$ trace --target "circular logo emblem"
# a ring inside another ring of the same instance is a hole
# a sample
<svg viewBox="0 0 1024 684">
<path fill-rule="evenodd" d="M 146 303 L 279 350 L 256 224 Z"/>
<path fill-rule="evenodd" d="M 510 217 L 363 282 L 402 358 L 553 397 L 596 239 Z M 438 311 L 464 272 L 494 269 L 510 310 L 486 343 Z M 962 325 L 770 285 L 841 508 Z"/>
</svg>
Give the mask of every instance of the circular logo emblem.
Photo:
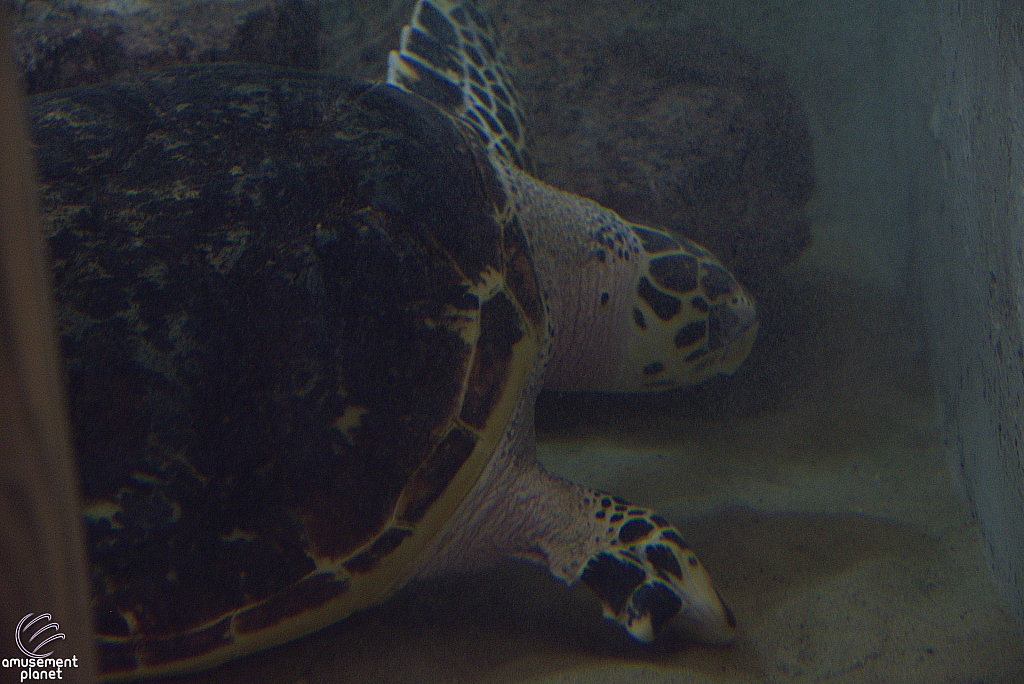
<svg viewBox="0 0 1024 684">
<path fill-rule="evenodd" d="M 51 621 L 51 615 L 46 613 L 33 617 L 34 613 L 29 613 L 20 620 L 17 626 L 15 636 L 16 644 L 23 654 L 31 658 L 44 658 L 52 655 L 53 651 L 42 653 L 38 652 L 51 642 L 57 639 L 65 639 L 65 635 L 59 632 L 59 624 Z"/>
</svg>

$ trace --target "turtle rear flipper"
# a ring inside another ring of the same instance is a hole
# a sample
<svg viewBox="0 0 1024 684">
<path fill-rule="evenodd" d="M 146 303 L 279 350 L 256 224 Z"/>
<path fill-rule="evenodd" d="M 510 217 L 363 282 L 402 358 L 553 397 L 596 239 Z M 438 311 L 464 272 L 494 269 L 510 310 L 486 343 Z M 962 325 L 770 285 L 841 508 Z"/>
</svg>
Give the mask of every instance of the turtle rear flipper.
<svg viewBox="0 0 1024 684">
<path fill-rule="evenodd" d="M 497 156 L 530 173 L 534 166 L 527 150 L 526 127 L 518 93 L 505 66 L 502 51 L 488 20 L 471 2 L 453 2 L 449 0 L 420 0 L 414 9 L 410 24 L 402 29 L 399 49 L 391 52 L 388 60 L 387 83 L 424 97 L 471 126 L 485 145 Z"/>
</svg>

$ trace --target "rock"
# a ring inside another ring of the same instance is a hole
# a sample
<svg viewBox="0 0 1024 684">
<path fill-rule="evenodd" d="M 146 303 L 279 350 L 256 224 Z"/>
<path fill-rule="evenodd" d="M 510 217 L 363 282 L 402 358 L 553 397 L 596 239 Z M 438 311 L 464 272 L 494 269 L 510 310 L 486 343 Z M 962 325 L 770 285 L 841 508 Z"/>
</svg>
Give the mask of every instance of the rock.
<svg viewBox="0 0 1024 684">
<path fill-rule="evenodd" d="M 515 68 L 532 136 L 538 175 L 556 187 L 595 199 L 633 221 L 667 228 L 708 246 L 756 294 L 781 267 L 796 260 L 810 244 L 811 230 L 804 208 L 814 189 L 813 153 L 806 117 L 780 69 L 763 61 L 714 28 L 689 26 L 682 10 L 668 4 L 644 3 L 635 7 L 607 0 L 590 0 L 583 12 L 578 0 L 514 1 L 489 8 Z M 105 3 L 9 1 L 15 20 L 16 57 L 29 93 L 107 80 L 156 66 L 213 61 L 247 61 L 310 69 L 323 69 L 368 80 L 382 78 L 387 57 L 411 11 L 412 0 L 321 0 L 218 1 L 198 7 L 178 0 L 109 0 Z"/>
<path fill-rule="evenodd" d="M 554 5 L 545 5 L 545 16 L 505 19 L 509 47 L 525 102 L 540 177 L 557 187 L 592 198 L 630 220 L 670 229 L 703 244 L 721 258 L 745 284 L 756 292 L 779 268 L 795 260 L 810 245 L 811 233 L 805 207 L 814 189 L 813 153 L 807 120 L 782 71 L 747 53 L 740 45 L 713 28 L 693 28 L 640 19 L 630 22 L 614 21 L 597 12 L 584 14 L 559 13 Z"/>
<path fill-rule="evenodd" d="M 157 67 L 220 61 L 254 62 L 307 69 L 318 69 L 319 5 L 301 0 L 234 0 L 211 2 L 198 6 L 189 2 L 149 2 L 142 0 L 120 0 L 84 4 L 70 0 L 41 1 L 33 0 L 6 3 L 12 19 L 15 58 L 26 93 L 31 94 L 107 81 Z"/>
</svg>

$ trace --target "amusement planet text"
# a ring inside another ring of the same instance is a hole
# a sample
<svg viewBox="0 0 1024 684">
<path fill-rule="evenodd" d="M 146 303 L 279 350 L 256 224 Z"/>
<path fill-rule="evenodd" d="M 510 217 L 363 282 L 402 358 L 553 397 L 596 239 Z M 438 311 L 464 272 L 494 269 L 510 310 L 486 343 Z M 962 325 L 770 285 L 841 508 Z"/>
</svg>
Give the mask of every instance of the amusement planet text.
<svg viewBox="0 0 1024 684">
<path fill-rule="evenodd" d="M 20 678 L 21 682 L 36 680 L 55 679 L 63 679 L 63 668 L 78 668 L 77 655 L 67 658 L 4 658 L 0 663 L 5 668 L 21 668 Z"/>
</svg>

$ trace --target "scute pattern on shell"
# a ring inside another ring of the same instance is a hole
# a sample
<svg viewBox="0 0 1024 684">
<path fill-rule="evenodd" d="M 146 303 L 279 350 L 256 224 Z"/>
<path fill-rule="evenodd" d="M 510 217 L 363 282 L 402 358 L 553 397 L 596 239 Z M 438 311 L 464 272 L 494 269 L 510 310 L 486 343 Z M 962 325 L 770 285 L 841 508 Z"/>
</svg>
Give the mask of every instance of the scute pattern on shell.
<svg viewBox="0 0 1024 684">
<path fill-rule="evenodd" d="M 524 334 L 538 338 L 541 310 L 531 259 L 516 228 L 503 223 L 504 193 L 485 155 L 451 119 L 420 99 L 384 85 L 371 88 L 331 76 L 242 65 L 171 69 L 134 82 L 51 93 L 30 101 L 40 169 L 75 438 L 83 480 L 102 667 L 109 675 L 205 655 L 240 634 L 259 631 L 349 591 L 348 574 L 367 573 L 403 542 L 465 461 L 475 443 L 504 426 L 486 425 L 487 412 L 505 393 L 518 393 L 530 369 L 512 361 L 510 350 Z M 507 258 L 516 277 L 487 302 L 474 290 L 486 275 L 503 279 Z M 464 395 L 478 394 L 473 421 L 460 419 Z M 486 379 L 472 350 L 486 341 Z"/>
</svg>

